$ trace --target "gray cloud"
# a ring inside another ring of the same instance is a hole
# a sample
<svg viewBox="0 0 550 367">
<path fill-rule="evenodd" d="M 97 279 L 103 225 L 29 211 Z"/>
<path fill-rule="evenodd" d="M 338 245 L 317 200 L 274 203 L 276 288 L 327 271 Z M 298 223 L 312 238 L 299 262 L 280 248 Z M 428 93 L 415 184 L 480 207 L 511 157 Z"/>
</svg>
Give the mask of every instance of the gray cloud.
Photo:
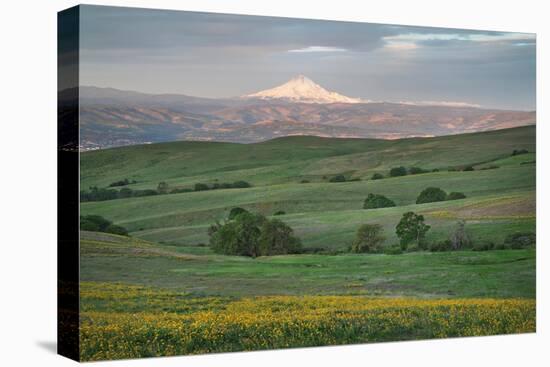
<svg viewBox="0 0 550 367">
<path fill-rule="evenodd" d="M 461 101 L 495 107 L 518 109 L 535 109 L 535 37 L 530 34 L 326 21 L 109 7 L 83 6 L 81 16 L 81 79 L 83 84 L 103 86 L 159 93 L 171 92 L 214 97 L 236 96 L 280 84 L 296 74 L 305 74 L 325 87 L 350 96 L 376 100 L 426 100 Z"/>
</svg>

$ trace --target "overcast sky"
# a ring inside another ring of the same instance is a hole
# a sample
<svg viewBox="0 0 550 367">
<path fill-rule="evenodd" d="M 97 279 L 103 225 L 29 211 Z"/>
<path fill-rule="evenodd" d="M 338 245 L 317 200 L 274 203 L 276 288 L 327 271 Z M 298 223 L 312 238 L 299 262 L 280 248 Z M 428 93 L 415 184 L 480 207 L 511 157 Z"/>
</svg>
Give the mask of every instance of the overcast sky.
<svg viewBox="0 0 550 367">
<path fill-rule="evenodd" d="M 244 95 L 281 84 L 297 74 L 304 74 L 327 89 L 349 96 L 381 101 L 438 101 L 465 102 L 490 107 L 529 110 L 535 110 L 535 34 L 466 30 L 248 16 L 91 6 L 81 6 L 81 84 L 156 93 L 177 93 L 206 97 L 230 97 Z"/>
</svg>

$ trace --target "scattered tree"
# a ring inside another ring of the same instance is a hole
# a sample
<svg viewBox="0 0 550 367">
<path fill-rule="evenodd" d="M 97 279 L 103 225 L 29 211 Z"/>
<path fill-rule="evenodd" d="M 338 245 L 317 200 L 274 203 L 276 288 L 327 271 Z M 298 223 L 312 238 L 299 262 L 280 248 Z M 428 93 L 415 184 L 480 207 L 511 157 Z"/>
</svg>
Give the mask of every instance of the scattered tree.
<svg viewBox="0 0 550 367">
<path fill-rule="evenodd" d="M 400 241 L 401 246 L 403 250 L 406 250 L 409 245 L 415 243 L 418 247 L 422 248 L 424 239 L 427 232 L 430 228 L 430 226 L 424 223 L 424 219 L 423 215 L 420 215 L 413 212 L 404 213 L 400 221 L 396 227 L 396 233 Z"/>
<path fill-rule="evenodd" d="M 430 203 L 432 202 L 445 201 L 447 197 L 447 194 L 442 189 L 434 187 L 429 187 L 425 189 L 419 194 L 419 195 L 416 201 L 416 204 Z"/>
<path fill-rule="evenodd" d="M 472 166 L 467 166 L 462 170 L 465 171 L 474 171 L 474 167 Z"/>
<path fill-rule="evenodd" d="M 287 213 L 284 211 L 278 211 L 273 214 L 275 216 L 284 215 Z"/>
<path fill-rule="evenodd" d="M 386 197 L 382 195 L 369 193 L 367 197 L 364 202 L 363 208 L 366 209 L 374 209 L 379 208 L 394 207 L 396 206 L 394 202 Z"/>
<path fill-rule="evenodd" d="M 382 174 L 378 173 L 374 173 L 371 178 L 373 180 L 383 179 L 385 177 Z"/>
<path fill-rule="evenodd" d="M 390 173 L 389 173 L 391 177 L 395 177 L 408 175 L 407 174 L 407 170 L 405 167 L 401 166 L 399 167 L 397 167 L 391 168 Z"/>
<path fill-rule="evenodd" d="M 331 177 L 329 180 L 329 182 L 334 183 L 345 182 L 346 180 L 345 176 L 343 175 L 338 175 Z"/>
<path fill-rule="evenodd" d="M 362 224 L 356 232 L 356 236 L 351 248 L 352 251 L 358 253 L 377 252 L 381 250 L 382 243 L 384 242 L 385 238 L 383 235 L 383 227 L 379 224 Z"/>
</svg>

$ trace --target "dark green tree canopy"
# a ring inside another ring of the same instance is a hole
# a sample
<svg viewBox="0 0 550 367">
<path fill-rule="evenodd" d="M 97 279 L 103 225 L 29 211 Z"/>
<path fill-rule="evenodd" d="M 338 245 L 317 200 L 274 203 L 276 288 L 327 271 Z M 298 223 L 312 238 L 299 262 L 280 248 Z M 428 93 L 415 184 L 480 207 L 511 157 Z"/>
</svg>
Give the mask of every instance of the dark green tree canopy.
<svg viewBox="0 0 550 367">
<path fill-rule="evenodd" d="M 112 224 L 112 222 L 98 215 L 88 215 L 84 216 L 80 216 L 80 230 L 89 231 L 102 232 L 115 234 L 127 236 L 128 234 L 127 230 L 123 227 L 116 225 Z"/>
<path fill-rule="evenodd" d="M 248 211 L 240 207 L 235 207 L 230 210 L 228 217 L 229 220 L 235 219 L 237 216 L 243 213 L 248 213 Z"/>
<path fill-rule="evenodd" d="M 391 168 L 390 172 L 390 176 L 393 177 L 403 176 L 407 175 L 407 170 L 405 167 L 401 166 L 399 167 L 397 167 Z"/>
<path fill-rule="evenodd" d="M 365 209 L 374 209 L 379 208 L 394 207 L 396 206 L 394 202 L 386 197 L 382 195 L 369 193 L 366 199 L 365 200 L 363 207 Z"/>
<path fill-rule="evenodd" d="M 420 204 L 433 202 L 444 201 L 446 200 L 447 196 L 446 192 L 439 188 L 433 187 L 428 187 L 421 192 L 416 201 L 416 204 Z"/>
<path fill-rule="evenodd" d="M 210 246 L 214 252 L 229 255 L 249 256 L 253 257 L 297 253 L 301 250 L 301 244 L 300 239 L 294 236 L 292 228 L 287 225 L 283 222 L 277 219 L 268 220 L 265 216 L 244 211 L 240 213 L 222 225 L 218 223 L 211 226 L 208 231 L 210 238 Z"/>
<path fill-rule="evenodd" d="M 400 241 L 401 246 L 403 250 L 407 249 L 409 244 L 415 244 L 419 246 L 417 247 L 422 247 L 425 236 L 430 227 L 424 223 L 424 217 L 420 215 L 413 212 L 408 212 L 403 214 L 402 218 L 396 227 L 396 233 Z"/>
<path fill-rule="evenodd" d="M 373 180 L 383 179 L 385 177 L 382 174 L 378 173 L 374 173 L 371 178 Z"/>
</svg>

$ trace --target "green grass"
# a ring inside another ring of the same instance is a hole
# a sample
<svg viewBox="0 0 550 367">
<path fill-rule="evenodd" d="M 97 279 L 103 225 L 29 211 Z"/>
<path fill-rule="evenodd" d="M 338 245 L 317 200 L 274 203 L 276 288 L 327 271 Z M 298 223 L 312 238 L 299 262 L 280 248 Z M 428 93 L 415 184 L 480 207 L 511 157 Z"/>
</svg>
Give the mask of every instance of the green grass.
<svg viewBox="0 0 550 367">
<path fill-rule="evenodd" d="M 508 234 L 536 230 L 535 126 L 497 131 L 435 138 L 388 141 L 363 139 L 329 139 L 310 137 L 289 137 L 256 144 L 182 142 L 136 146 L 83 153 L 81 157 L 81 187 L 102 186 L 125 178 L 138 181 L 132 188 L 155 188 L 161 180 L 174 187 L 189 187 L 198 182 L 210 183 L 246 180 L 253 184 L 253 188 L 208 191 L 81 203 L 81 214 L 98 214 L 129 230 L 132 237 L 81 231 L 80 255 L 82 359 L 92 360 L 364 342 L 507 333 L 535 331 L 536 249 L 487 251 L 413 252 L 398 255 L 346 253 L 358 227 L 366 222 L 383 225 L 386 245 L 398 243 L 394 228 L 405 211 L 422 213 L 431 227 L 426 240 L 431 243 L 449 238 L 459 220 L 466 220 L 466 229 L 475 243 L 487 240 L 500 244 Z M 213 254 L 208 245 L 207 228 L 212 222 L 226 218 L 231 208 L 238 206 L 269 216 L 284 211 L 278 218 L 289 224 L 307 248 L 321 248 L 338 255 L 308 254 L 251 258 Z M 466 194 L 467 199 L 415 205 L 418 194 L 430 185 Z M 394 166 L 438 168 L 439 172 L 369 181 L 375 171 L 385 174 Z M 397 207 L 369 210 L 361 209 L 368 193 L 381 194 L 395 201 Z M 328 179 L 338 173 L 361 181 L 329 184 Z M 448 171 L 449 167 L 458 168 L 473 165 L 476 171 Z M 512 157 L 512 150 L 527 149 L 529 153 Z"/>
<path fill-rule="evenodd" d="M 535 152 L 535 126 L 480 133 L 430 138 L 420 138 L 393 140 L 320 138 L 316 137 L 288 137 L 255 144 L 218 143 L 208 142 L 176 142 L 126 147 L 81 153 L 81 187 L 97 186 L 104 187 L 112 182 L 126 178 L 135 179 L 139 183 L 129 186 L 137 188 L 155 188 L 161 180 L 175 186 L 189 186 L 197 182 L 230 182 L 238 180 L 246 180 L 257 186 L 299 181 L 303 178 L 318 182 L 323 181 L 323 176 L 344 173 L 350 176 L 368 178 L 375 172 L 386 173 L 393 166 L 418 166 L 428 169 L 478 164 L 509 156 L 514 149 L 525 149 Z"/>
<path fill-rule="evenodd" d="M 535 294 L 535 250 L 509 250 L 482 252 L 465 251 L 442 253 L 421 252 L 398 255 L 362 255 L 350 254 L 333 256 L 321 255 L 297 255 L 266 257 L 255 259 L 242 257 L 205 254 L 184 254 L 181 247 L 155 244 L 116 236 L 102 235 L 99 239 L 95 233 L 83 232 L 81 244 L 81 281 L 123 283 L 182 292 L 191 297 L 198 297 L 211 295 L 233 297 L 260 295 L 343 294 L 379 296 L 411 296 L 429 298 L 493 297 L 498 298 L 521 297 L 533 298 Z"/>
<path fill-rule="evenodd" d="M 131 187 L 154 188 L 160 180 L 173 185 L 190 185 L 196 182 L 230 182 L 244 179 L 253 183 L 255 187 L 244 189 L 218 190 L 82 203 L 81 214 L 99 214 L 125 227 L 134 235 L 147 240 L 183 245 L 194 245 L 208 242 L 207 229 L 212 222 L 226 218 L 231 207 L 239 206 L 268 216 L 282 210 L 287 214 L 280 217 L 294 228 L 306 247 L 347 248 L 358 225 L 367 222 L 376 222 L 384 225 L 388 244 L 395 242 L 394 228 L 403 212 L 411 210 L 423 213 L 432 227 L 428 237 L 433 240 L 446 238 L 458 219 L 466 219 L 473 236 L 500 242 L 505 235 L 516 230 L 535 230 L 535 164 L 521 164 L 535 160 L 534 153 L 510 157 L 514 149 L 535 150 L 535 126 L 489 132 L 433 138 L 390 141 L 366 139 L 330 139 L 311 137 L 290 137 L 249 145 L 225 143 L 182 142 L 126 147 L 85 153 L 81 155 L 81 180 L 83 188 L 92 185 L 104 186 L 123 177 L 139 181 Z M 417 195 L 428 186 L 466 193 L 466 200 L 433 204 L 415 205 Z M 425 169 L 442 168 L 437 172 L 371 181 L 366 179 L 374 172 L 387 172 L 391 166 L 420 166 Z M 398 205 L 394 209 L 362 210 L 363 201 L 369 193 L 384 194 Z M 362 182 L 328 183 L 329 177 L 342 172 L 349 177 L 362 177 Z M 446 167 L 460 167 L 475 164 L 476 172 L 447 172 Z M 477 170 L 491 164 L 498 165 L 499 169 Z M 309 179 L 312 183 L 300 184 L 301 179 Z"/>
</svg>

